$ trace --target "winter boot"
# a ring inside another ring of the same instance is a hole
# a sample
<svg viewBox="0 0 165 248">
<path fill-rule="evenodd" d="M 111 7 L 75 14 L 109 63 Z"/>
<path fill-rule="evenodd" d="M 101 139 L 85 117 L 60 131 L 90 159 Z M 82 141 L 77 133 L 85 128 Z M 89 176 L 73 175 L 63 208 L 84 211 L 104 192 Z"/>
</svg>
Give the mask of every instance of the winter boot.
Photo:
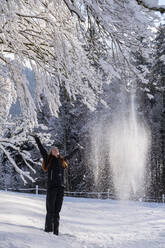
<svg viewBox="0 0 165 248">
<path fill-rule="evenodd" d="M 52 216 L 53 215 L 51 215 L 47 213 L 46 215 L 45 226 L 45 232 L 53 232 Z"/>
</svg>

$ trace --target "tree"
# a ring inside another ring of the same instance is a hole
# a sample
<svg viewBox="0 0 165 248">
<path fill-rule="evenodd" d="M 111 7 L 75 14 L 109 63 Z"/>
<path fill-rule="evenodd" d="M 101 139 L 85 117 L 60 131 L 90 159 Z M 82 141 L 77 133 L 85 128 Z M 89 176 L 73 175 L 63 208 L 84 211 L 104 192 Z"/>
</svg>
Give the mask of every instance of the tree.
<svg viewBox="0 0 165 248">
<path fill-rule="evenodd" d="M 151 120 L 152 120 L 151 124 L 153 136 L 153 145 L 152 149 L 153 151 L 152 176 L 153 182 L 154 180 L 153 188 L 156 188 L 157 194 L 161 195 L 165 193 L 164 182 L 165 184 L 165 142 L 164 144 L 165 138 L 165 100 L 165 55 L 164 57 L 165 49 L 165 39 L 164 35 L 165 29 L 165 25 L 160 25 L 154 43 L 154 49 L 155 49 L 154 53 L 153 60 L 150 70 L 151 74 L 149 76 L 151 87 L 152 93 L 154 97 L 154 103 L 152 109 L 150 110 L 151 114 Z"/>
<path fill-rule="evenodd" d="M 92 102 L 89 104 L 95 106 L 97 99 L 94 92 L 101 87 L 101 81 L 93 66 L 90 66 L 89 58 L 83 48 L 85 46 L 91 50 L 91 43 L 101 56 L 103 48 L 107 47 L 106 51 L 107 55 L 103 58 L 99 57 L 98 65 L 110 75 L 120 73 L 124 70 L 123 66 L 126 60 L 130 71 L 136 69 L 131 66 L 129 54 L 131 50 L 137 49 L 140 43 L 137 39 L 137 31 L 148 38 L 152 34 L 148 28 L 146 32 L 146 25 L 149 25 L 150 16 L 141 10 L 138 6 L 135 1 L 128 2 L 123 0 L 119 2 L 117 1 L 110 2 L 94 1 L 66 1 L 30 1 L 20 0 L 18 1 L 5 1 L 1 5 L 1 10 L 0 44 L 2 52 L 1 59 L 6 65 L 11 74 L 10 78 L 14 80 L 16 85 L 17 94 L 20 98 L 20 103 L 24 111 L 35 124 L 37 122 L 35 114 L 35 104 L 29 105 L 32 100 L 27 88 L 27 83 L 25 79 L 20 66 L 20 62 L 26 65 L 29 61 L 36 75 L 37 83 L 38 96 L 43 92 L 47 99 L 53 114 L 56 114 L 57 108 L 57 102 L 52 100 L 52 94 L 58 95 L 59 86 L 64 88 L 68 97 L 74 100 L 78 94 L 84 95 L 84 91 L 88 94 L 81 100 L 90 102 L 92 92 Z M 77 26 L 77 19 L 70 14 L 75 12 L 81 22 L 79 27 Z M 15 59 L 15 63 L 11 59 L 11 53 Z M 85 36 L 89 38 L 84 41 Z M 78 10 L 79 6 L 83 11 Z M 98 56 L 96 53 L 95 62 Z M 95 44 L 100 43 L 98 47 Z"/>
<path fill-rule="evenodd" d="M 131 61 L 131 51 L 137 50 L 141 44 L 141 40 L 137 39 L 139 31 L 142 37 L 149 38 L 152 34 L 151 30 L 145 26 L 152 26 L 151 18 L 155 18 L 153 14 L 149 14 L 138 5 L 136 1 L 127 1 L 123 0 L 119 1 L 92 1 L 88 0 L 72 1 L 66 0 L 60 1 L 40 0 L 32 1 L 34 0 L 3 1 L 0 6 L 0 47 L 2 52 L 0 56 L 2 73 L 4 67 L 9 78 L 16 93 L 22 109 L 23 118 L 28 119 L 30 128 L 38 125 L 39 116 L 38 112 L 42 113 L 45 105 L 50 110 L 50 116 L 58 118 L 60 107 L 66 105 L 61 112 L 62 120 L 66 134 L 70 128 L 67 123 L 71 115 L 71 113 L 67 120 L 66 115 L 71 106 L 78 108 L 80 102 L 91 112 L 96 110 L 101 95 L 104 91 L 103 87 L 104 83 L 109 82 L 115 78 L 121 79 L 126 74 L 128 79 L 130 73 L 132 78 L 136 77 L 138 71 Z M 24 66 L 29 66 L 35 75 L 36 85 L 36 94 L 35 99 L 32 97 L 24 71 Z M 14 97 L 14 90 L 12 94 Z"/>
</svg>

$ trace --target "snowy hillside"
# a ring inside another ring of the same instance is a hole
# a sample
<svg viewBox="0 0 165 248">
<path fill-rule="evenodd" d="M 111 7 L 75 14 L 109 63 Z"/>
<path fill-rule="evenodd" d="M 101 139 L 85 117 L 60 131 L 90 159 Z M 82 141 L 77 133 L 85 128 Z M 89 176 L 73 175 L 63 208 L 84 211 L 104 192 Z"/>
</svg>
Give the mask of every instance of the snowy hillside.
<svg viewBox="0 0 165 248">
<path fill-rule="evenodd" d="M 63 208 L 61 214 L 60 236 L 55 236 L 52 234 L 43 232 L 45 212 L 45 196 L 37 196 L 28 194 L 0 192 L 0 201 L 1 205 L 0 218 L 0 248 L 44 248 L 48 247 L 55 248 L 165 248 L 165 205 L 161 204 L 133 202 L 129 203 L 120 203 L 116 201 L 106 200 L 85 199 L 73 198 L 65 198 Z"/>
</svg>

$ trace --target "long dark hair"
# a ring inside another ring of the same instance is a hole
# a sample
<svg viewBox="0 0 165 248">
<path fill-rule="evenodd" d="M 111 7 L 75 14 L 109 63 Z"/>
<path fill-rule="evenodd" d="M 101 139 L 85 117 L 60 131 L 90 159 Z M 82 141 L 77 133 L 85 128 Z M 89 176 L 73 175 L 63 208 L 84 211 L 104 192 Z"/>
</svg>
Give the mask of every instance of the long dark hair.
<svg viewBox="0 0 165 248">
<path fill-rule="evenodd" d="M 47 165 L 46 167 L 44 160 L 42 162 L 42 168 L 44 172 L 47 172 L 50 166 L 53 159 L 54 155 L 52 155 L 52 151 L 51 151 L 48 156 L 48 160 Z M 65 169 L 68 165 L 64 158 L 59 154 L 60 155 L 56 158 L 59 158 L 61 161 L 62 167 Z"/>
</svg>

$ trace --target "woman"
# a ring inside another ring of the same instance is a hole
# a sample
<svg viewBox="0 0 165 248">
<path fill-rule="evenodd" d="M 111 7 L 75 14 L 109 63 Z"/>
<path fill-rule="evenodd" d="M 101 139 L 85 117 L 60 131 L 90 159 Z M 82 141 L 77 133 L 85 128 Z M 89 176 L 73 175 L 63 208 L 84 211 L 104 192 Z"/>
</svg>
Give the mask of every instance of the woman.
<svg viewBox="0 0 165 248">
<path fill-rule="evenodd" d="M 59 152 L 58 148 L 54 147 L 51 151 L 49 155 L 45 149 L 42 145 L 39 138 L 35 135 L 30 135 L 33 136 L 36 142 L 41 154 L 43 158 L 42 167 L 43 170 L 48 173 L 47 189 L 46 206 L 47 214 L 46 212 L 45 228 L 45 232 L 52 232 L 56 235 L 60 234 L 59 233 L 59 222 L 60 216 L 59 214 L 62 206 L 64 194 L 64 170 L 67 166 L 67 164 L 66 159 L 71 157 L 77 149 L 74 149 L 74 150 L 70 155 L 63 157 L 59 154 Z"/>
</svg>

